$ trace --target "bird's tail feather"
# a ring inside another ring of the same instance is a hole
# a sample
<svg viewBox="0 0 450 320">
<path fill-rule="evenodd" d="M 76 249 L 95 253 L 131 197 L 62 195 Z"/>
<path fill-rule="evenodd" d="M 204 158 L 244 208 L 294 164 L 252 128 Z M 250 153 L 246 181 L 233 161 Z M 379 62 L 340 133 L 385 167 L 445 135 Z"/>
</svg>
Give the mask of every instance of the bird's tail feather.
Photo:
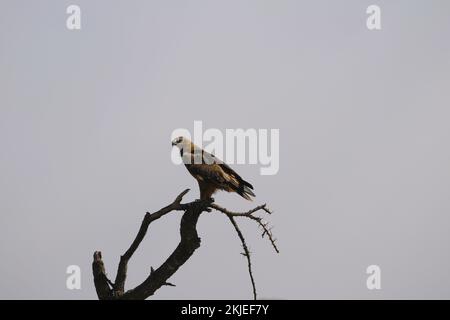
<svg viewBox="0 0 450 320">
<path fill-rule="evenodd" d="M 248 187 L 246 186 L 242 186 L 238 192 L 239 196 L 240 195 L 247 200 L 251 201 L 254 200 L 250 197 L 256 197 L 256 196 L 252 190 Z"/>
<path fill-rule="evenodd" d="M 250 195 L 254 197 L 256 196 L 254 193 L 249 187 L 245 186 L 244 187 L 244 193 L 248 193 Z"/>
</svg>

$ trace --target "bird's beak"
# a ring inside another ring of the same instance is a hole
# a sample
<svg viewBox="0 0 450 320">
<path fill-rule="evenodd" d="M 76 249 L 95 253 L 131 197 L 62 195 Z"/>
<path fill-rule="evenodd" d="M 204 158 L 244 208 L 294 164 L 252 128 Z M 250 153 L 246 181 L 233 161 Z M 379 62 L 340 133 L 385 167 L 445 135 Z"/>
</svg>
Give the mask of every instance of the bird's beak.
<svg viewBox="0 0 450 320">
<path fill-rule="evenodd" d="M 171 145 L 174 146 L 176 146 L 176 143 L 172 141 Z"/>
</svg>

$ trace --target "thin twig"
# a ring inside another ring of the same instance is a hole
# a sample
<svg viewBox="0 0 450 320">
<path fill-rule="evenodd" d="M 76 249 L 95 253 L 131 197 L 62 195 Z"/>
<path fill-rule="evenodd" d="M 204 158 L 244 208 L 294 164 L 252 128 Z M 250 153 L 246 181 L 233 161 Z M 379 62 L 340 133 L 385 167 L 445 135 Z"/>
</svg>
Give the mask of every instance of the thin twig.
<svg viewBox="0 0 450 320">
<path fill-rule="evenodd" d="M 267 222 L 264 222 L 262 218 L 254 215 L 253 214 L 258 211 L 262 210 L 269 214 L 273 213 L 267 208 L 266 204 L 261 205 L 254 208 L 246 212 L 240 213 L 242 212 L 233 212 L 216 204 L 212 203 L 209 207 L 213 208 L 229 216 L 234 217 L 243 217 L 248 218 L 257 222 L 259 226 L 263 229 L 262 237 L 267 235 L 275 251 L 279 254 L 279 250 L 276 244 L 276 240 L 273 236 L 272 229 Z"/>
<path fill-rule="evenodd" d="M 250 255 L 250 252 L 248 248 L 244 237 L 237 223 L 232 215 L 228 214 L 226 214 L 230 221 L 234 227 L 241 241 L 244 251 L 243 255 L 245 256 L 247 260 L 248 266 L 249 275 L 251 280 L 253 291 L 253 295 L 255 301 L 257 298 L 257 294 L 255 282 L 252 271 L 252 267 Z"/>
</svg>

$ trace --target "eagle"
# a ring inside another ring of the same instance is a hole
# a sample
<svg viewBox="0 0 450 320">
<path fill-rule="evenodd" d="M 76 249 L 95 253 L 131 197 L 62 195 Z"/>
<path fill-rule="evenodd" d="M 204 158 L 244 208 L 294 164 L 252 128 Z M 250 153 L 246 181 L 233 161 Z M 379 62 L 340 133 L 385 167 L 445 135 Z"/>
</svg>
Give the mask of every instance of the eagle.
<svg viewBox="0 0 450 320">
<path fill-rule="evenodd" d="M 177 137 L 172 142 L 172 146 L 176 146 L 180 150 L 180 154 L 187 169 L 192 176 L 197 180 L 200 191 L 200 200 L 209 200 L 216 191 L 221 190 L 229 192 L 235 192 L 245 199 L 252 201 L 251 197 L 255 197 L 253 191 L 253 187 L 250 183 L 246 181 L 230 167 L 221 160 L 197 146 L 188 139 L 184 137 Z"/>
</svg>

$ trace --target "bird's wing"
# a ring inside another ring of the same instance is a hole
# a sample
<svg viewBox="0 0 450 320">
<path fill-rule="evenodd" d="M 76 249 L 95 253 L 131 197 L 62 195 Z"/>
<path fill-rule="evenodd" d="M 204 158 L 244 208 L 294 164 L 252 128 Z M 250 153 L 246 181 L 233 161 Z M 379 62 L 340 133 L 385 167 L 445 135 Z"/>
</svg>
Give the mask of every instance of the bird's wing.
<svg viewBox="0 0 450 320">
<path fill-rule="evenodd" d="M 230 176 L 234 178 L 232 179 L 238 181 L 238 185 L 237 187 L 242 184 L 246 186 L 251 189 L 253 189 L 253 187 L 250 183 L 246 181 L 228 165 L 220 159 L 218 158 L 214 155 L 203 150 L 203 158 L 207 161 L 211 161 L 207 163 L 212 163 L 212 162 L 220 166 L 220 167 L 224 172 L 225 174 Z"/>
<path fill-rule="evenodd" d="M 212 183 L 223 188 L 225 188 L 231 181 L 230 177 L 222 170 L 218 164 L 192 164 L 186 166 L 190 173 L 198 180 L 208 183 Z"/>
<path fill-rule="evenodd" d="M 224 172 L 229 175 L 235 177 L 236 180 L 241 184 L 241 183 L 250 188 L 251 189 L 253 189 L 253 187 L 250 183 L 246 181 L 229 166 L 225 163 L 221 162 L 223 163 L 219 164 L 219 165 Z"/>
<path fill-rule="evenodd" d="M 203 164 L 195 164 L 187 165 L 187 167 L 190 172 L 197 180 L 214 184 L 218 187 L 229 192 L 233 191 L 236 192 L 245 198 L 251 201 L 250 196 L 256 196 L 252 191 L 253 187 L 250 183 L 246 181 L 228 165 L 214 155 L 202 150 Z"/>
<path fill-rule="evenodd" d="M 220 174 L 227 183 L 229 188 L 239 193 L 243 192 L 244 193 L 248 193 L 253 196 L 255 196 L 251 190 L 253 190 L 253 186 L 248 182 L 244 180 L 241 176 L 228 165 L 220 159 L 214 155 L 210 153 L 203 150 L 203 159 L 205 163 L 213 163 L 212 168 L 210 169 L 217 171 L 217 174 Z"/>
</svg>

